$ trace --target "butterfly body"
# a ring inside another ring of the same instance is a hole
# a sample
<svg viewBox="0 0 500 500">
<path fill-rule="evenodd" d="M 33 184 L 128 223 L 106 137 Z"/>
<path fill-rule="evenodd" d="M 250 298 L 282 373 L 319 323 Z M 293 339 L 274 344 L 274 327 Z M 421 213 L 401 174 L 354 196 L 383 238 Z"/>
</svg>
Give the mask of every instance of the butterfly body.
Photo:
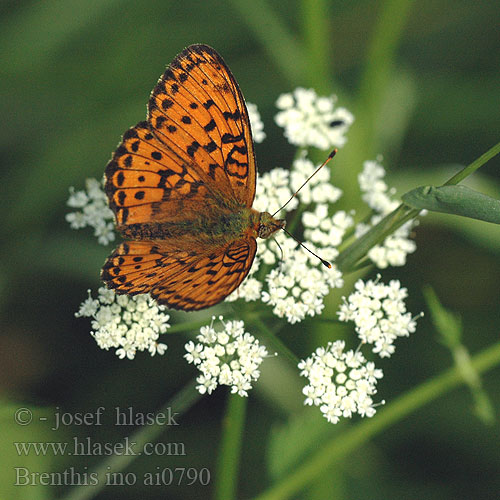
<svg viewBox="0 0 500 500">
<path fill-rule="evenodd" d="M 185 215 L 186 219 L 173 222 L 161 222 L 134 224 L 122 226 L 118 228 L 124 237 L 134 240 L 165 240 L 170 239 L 197 240 L 200 245 L 217 245 L 226 244 L 241 238 L 267 238 L 280 228 L 284 227 L 284 221 L 274 218 L 266 212 L 261 213 L 251 208 L 241 206 L 231 210 L 226 210 L 220 206 L 213 216 L 207 216 L 200 212 Z"/>
<path fill-rule="evenodd" d="M 240 284 L 250 270 L 257 248 L 256 237 L 267 238 L 285 225 L 267 212 L 259 212 L 251 207 L 255 196 L 256 168 L 248 112 L 241 92 L 229 69 L 215 50 L 205 45 L 192 45 L 177 56 L 159 80 L 150 97 L 147 120 L 139 123 L 127 131 L 106 168 L 105 190 L 111 207 L 115 214 L 117 228 L 127 241 L 118 246 L 105 263 L 101 275 L 104 282 L 118 293 L 134 294 L 149 293 L 161 303 L 177 309 L 190 310 L 202 309 L 220 302 Z"/>
</svg>

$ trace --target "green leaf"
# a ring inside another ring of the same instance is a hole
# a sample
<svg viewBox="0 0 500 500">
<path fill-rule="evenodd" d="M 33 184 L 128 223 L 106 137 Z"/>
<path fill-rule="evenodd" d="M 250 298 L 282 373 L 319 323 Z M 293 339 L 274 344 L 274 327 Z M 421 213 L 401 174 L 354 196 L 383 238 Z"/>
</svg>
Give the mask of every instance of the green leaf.
<svg viewBox="0 0 500 500">
<path fill-rule="evenodd" d="M 458 215 L 493 223 L 500 224 L 500 200 L 495 199 L 462 185 L 449 185 L 440 187 L 424 186 L 417 188 L 403 195 L 402 199 L 405 204 L 415 209 L 426 209 L 432 211 Z"/>
</svg>

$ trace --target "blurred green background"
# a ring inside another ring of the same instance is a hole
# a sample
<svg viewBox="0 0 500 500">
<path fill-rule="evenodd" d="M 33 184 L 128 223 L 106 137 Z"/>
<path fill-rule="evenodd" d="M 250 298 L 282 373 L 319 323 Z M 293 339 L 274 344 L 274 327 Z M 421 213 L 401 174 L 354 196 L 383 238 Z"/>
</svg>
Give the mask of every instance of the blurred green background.
<svg viewBox="0 0 500 500">
<path fill-rule="evenodd" d="M 140 412 L 155 412 L 196 374 L 182 359 L 186 334 L 167 337 L 169 349 L 162 358 L 140 353 L 134 361 L 119 360 L 113 353 L 99 350 L 89 333 L 89 321 L 73 317 L 88 289 L 99 287 L 99 270 L 110 249 L 98 245 L 89 230 L 71 231 L 64 219 L 69 187 L 83 188 L 85 177 L 100 177 L 123 131 L 145 117 L 147 99 L 157 79 L 174 56 L 190 43 L 207 43 L 220 52 L 234 73 L 246 98 L 260 107 L 268 139 L 256 149 L 259 171 L 290 165 L 294 152 L 273 122 L 275 98 L 299 85 L 339 95 L 339 104 L 351 110 L 357 118 L 348 135 L 348 143 L 335 160 L 334 181 L 345 190 L 344 207 L 362 209 L 355 179 L 363 161 L 382 153 L 391 184 L 401 193 L 419 185 L 443 183 L 459 166 L 471 162 L 498 141 L 500 128 L 500 5 L 496 1 L 437 0 L 413 1 L 252 1 L 234 0 L 204 1 L 52 0 L 34 1 L 4 0 L 0 5 L 1 97 L 2 123 L 0 136 L 2 201 L 0 279 L 1 322 L 0 351 L 1 430 L 0 453 L 0 499 L 52 499 L 70 492 L 66 487 L 14 486 L 15 467 L 26 467 L 33 471 L 91 470 L 103 457 L 18 456 L 13 441 L 64 441 L 76 436 L 112 443 L 131 433 L 134 427 L 114 427 L 110 419 L 116 406 Z M 353 453 L 295 498 L 370 499 L 404 498 L 447 499 L 500 499 L 500 425 L 483 423 L 473 415 L 471 394 L 462 387 L 422 408 Z M 414 314 L 426 309 L 420 289 L 430 283 L 446 307 L 460 314 L 464 325 L 464 342 L 473 354 L 498 341 L 500 318 L 500 229 L 496 226 L 452 217 L 428 215 L 415 233 L 418 249 L 404 268 L 383 271 L 383 280 L 399 279 L 410 291 L 408 307 Z M 322 439 L 343 432 L 356 421 L 334 427 L 303 411 L 297 370 L 281 361 L 270 360 L 248 402 L 238 497 L 247 499 L 261 492 L 282 474 L 286 455 L 277 443 L 283 438 L 302 461 L 296 438 L 319 428 L 318 450 Z M 227 392 L 220 390 L 210 397 L 203 398 L 160 440 L 185 443 L 186 457 L 140 457 L 126 469 L 139 477 L 160 467 L 215 468 Z M 453 365 L 450 353 L 439 341 L 428 316 L 411 338 L 401 340 L 393 357 L 380 363 L 386 375 L 379 385 L 379 397 L 389 403 L 400 394 Z M 109 486 L 97 494 L 98 500 L 208 498 L 212 486 L 143 486 L 140 481 L 134 487 Z M 280 336 L 300 358 L 339 334 L 331 326 L 311 320 L 287 329 Z M 103 426 L 77 426 L 51 431 L 55 412 L 94 412 L 101 405 L 107 409 Z M 493 159 L 473 177 L 471 186 L 500 198 L 499 159 Z M 484 385 L 497 412 L 500 407 L 500 372 L 498 368 L 484 375 Z M 20 406 L 32 409 L 36 418 L 30 426 L 16 426 L 12 415 Z M 331 298 L 326 313 L 332 318 L 340 293 Z M 174 313 L 173 325 L 194 318 Z"/>
</svg>

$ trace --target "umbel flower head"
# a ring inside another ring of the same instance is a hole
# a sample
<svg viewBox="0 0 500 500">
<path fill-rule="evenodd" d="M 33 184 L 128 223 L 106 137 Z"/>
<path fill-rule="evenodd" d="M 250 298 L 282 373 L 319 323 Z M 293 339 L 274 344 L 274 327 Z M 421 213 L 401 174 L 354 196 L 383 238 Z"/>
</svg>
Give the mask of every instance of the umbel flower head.
<svg viewBox="0 0 500 500">
<path fill-rule="evenodd" d="M 346 108 L 335 108 L 336 96 L 324 97 L 319 97 L 313 89 L 305 89 L 299 87 L 291 93 L 282 94 L 275 103 L 279 111 L 275 118 L 276 123 L 283 128 L 285 136 L 291 144 L 302 147 L 312 146 L 324 150 L 331 150 L 334 146 L 339 147 L 343 146 L 346 141 L 345 134 L 355 118 Z"/>
<path fill-rule="evenodd" d="M 254 142 L 259 143 L 263 142 L 266 137 L 264 130 L 264 125 L 257 107 L 255 104 L 247 102 L 246 104 L 251 126 L 252 131 L 252 135 Z"/>
<path fill-rule="evenodd" d="M 75 316 L 92 318 L 91 324 L 93 329 L 91 333 L 99 346 L 103 349 L 116 348 L 116 354 L 121 358 L 133 359 L 137 351 L 149 351 L 151 355 L 164 353 L 167 348 L 165 344 L 158 342 L 159 335 L 165 333 L 169 327 L 169 315 L 164 313 L 166 307 L 158 304 L 147 294 L 134 296 L 118 295 L 112 290 L 102 287 L 98 291 L 98 299 L 93 299 L 89 291 L 89 298 L 83 302 Z"/>
<path fill-rule="evenodd" d="M 197 337 L 198 343 L 188 342 L 185 346 L 187 353 L 184 357 L 189 363 L 193 363 L 201 372 L 197 379 L 198 384 L 197 389 L 202 394 L 206 393 L 210 394 L 218 385 L 226 385 L 231 387 L 231 392 L 247 397 L 253 381 L 257 380 L 260 375 L 259 366 L 267 355 L 267 351 L 265 347 L 259 344 L 258 340 L 245 330 L 243 321 L 224 321 L 221 315 L 219 319 L 223 326 L 223 331 L 218 331 L 213 328 L 214 316 L 211 325 L 200 328 L 200 333 Z"/>
<path fill-rule="evenodd" d="M 395 350 L 394 342 L 398 337 L 407 336 L 416 330 L 416 318 L 412 317 L 411 313 L 407 312 L 404 300 L 407 296 L 407 288 L 402 288 L 399 280 L 391 280 L 388 286 L 379 282 L 380 276 L 379 274 L 376 281 L 370 280 L 366 282 L 359 280 L 355 283 L 355 291 L 347 299 L 343 296 L 343 302 L 338 313 L 340 321 L 353 321 L 360 340 L 364 343 L 373 345 L 373 352 L 382 357 L 389 357 Z"/>
<path fill-rule="evenodd" d="M 376 412 L 372 397 L 376 392 L 376 383 L 383 375 L 382 370 L 376 369 L 374 363 L 368 362 L 360 352 L 350 350 L 344 353 L 345 341 L 336 341 L 327 343 L 326 348 L 319 348 L 308 358 L 300 362 L 298 366 L 301 371 L 301 375 L 308 378 L 309 384 L 303 388 L 303 392 L 306 397 L 305 404 L 319 406 L 323 415 L 329 422 L 337 423 L 341 417 L 351 418 L 354 413 L 371 418 Z"/>
<path fill-rule="evenodd" d="M 86 179 L 86 191 L 77 191 L 73 188 L 70 188 L 70 196 L 67 202 L 69 207 L 81 209 L 79 211 L 68 213 L 65 218 L 70 224 L 71 228 L 78 229 L 88 226 L 94 228 L 94 235 L 100 244 L 105 245 L 115 240 L 114 214 L 107 204 L 107 197 L 102 188 L 102 183 L 94 179 Z"/>
<path fill-rule="evenodd" d="M 390 196 L 393 192 L 384 181 L 385 171 L 380 161 L 364 161 L 363 170 L 358 177 L 362 198 L 374 212 L 369 223 L 360 223 L 356 225 L 355 233 L 357 237 L 361 236 L 399 205 L 399 201 Z M 377 267 L 382 269 L 390 266 L 405 266 L 407 255 L 414 252 L 416 248 L 415 242 L 409 238 L 410 233 L 417 223 L 414 219 L 406 223 L 385 239 L 383 243 L 370 249 L 367 256 Z"/>
<path fill-rule="evenodd" d="M 355 413 L 369 417 L 375 414 L 377 404 L 373 401 L 377 382 L 383 375 L 382 371 L 376 368 L 375 363 L 367 360 L 361 352 L 361 347 L 365 344 L 374 344 L 373 351 L 381 357 L 388 357 L 395 352 L 394 342 L 398 337 L 407 336 L 416 329 L 416 320 L 406 310 L 404 300 L 407 296 L 407 290 L 401 286 L 398 280 L 392 280 L 387 286 L 379 282 L 380 276 L 374 281 L 370 280 L 365 283 L 361 280 L 356 281 L 355 290 L 346 300 L 345 296 L 338 314 L 340 321 L 355 321 L 355 331 L 362 342 L 356 351 L 351 350 L 344 352 L 345 341 L 329 342 L 325 348 L 320 347 L 308 358 L 299 363 L 300 374 L 308 378 L 309 383 L 304 387 L 303 392 L 306 397 L 305 404 L 319 406 L 322 413 L 328 421 L 335 423 L 342 417 L 350 417 Z"/>
</svg>

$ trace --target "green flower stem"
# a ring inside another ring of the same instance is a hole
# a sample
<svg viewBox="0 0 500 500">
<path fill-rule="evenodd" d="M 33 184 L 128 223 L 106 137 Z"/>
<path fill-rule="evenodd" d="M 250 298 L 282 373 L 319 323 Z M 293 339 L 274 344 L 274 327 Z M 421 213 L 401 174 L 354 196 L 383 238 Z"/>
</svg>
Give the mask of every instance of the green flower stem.
<svg viewBox="0 0 500 500">
<path fill-rule="evenodd" d="M 374 246 L 382 242 L 387 236 L 391 234 L 404 224 L 419 215 L 420 210 L 410 209 L 402 203 L 398 208 L 383 218 L 379 223 L 374 226 L 351 245 L 342 251 L 337 258 L 335 262 L 338 268 L 343 272 L 351 272 L 355 267 L 358 261 Z M 482 166 L 489 160 L 500 152 L 500 143 L 497 144 L 448 180 L 442 185 L 455 185 L 462 180 L 473 173 Z"/>
<path fill-rule="evenodd" d="M 307 461 L 298 467 L 282 480 L 254 499 L 255 500 L 278 500 L 294 497 L 313 480 L 325 472 L 355 449 L 366 443 L 375 436 L 437 398 L 459 386 L 464 382 L 459 369 L 455 367 L 442 374 L 422 384 L 393 401 L 373 418 L 367 419 L 331 440 L 320 450 Z M 496 343 L 472 358 L 472 363 L 477 372 L 484 372 L 500 364 L 500 343 Z"/>
<path fill-rule="evenodd" d="M 473 173 L 482 166 L 488 161 L 495 156 L 500 153 L 500 142 L 499 142 L 474 161 L 459 172 L 442 185 L 456 185 L 464 179 Z"/>
<path fill-rule="evenodd" d="M 221 447 L 218 455 L 216 481 L 214 498 L 217 500 L 225 500 L 237 498 L 237 485 L 239 474 L 239 469 L 246 412 L 248 398 L 240 396 L 236 394 L 227 394 L 227 405 L 226 414 L 222 423 L 223 427 Z"/>
<path fill-rule="evenodd" d="M 93 471 L 98 474 L 99 482 L 95 485 L 84 485 L 75 487 L 67 494 L 59 498 L 59 500 L 85 500 L 94 498 L 106 485 L 104 478 L 107 473 L 119 472 L 127 468 L 139 455 L 111 455 L 101 463 L 101 465 Z M 175 412 L 177 417 L 190 409 L 192 405 L 201 398 L 201 394 L 195 389 L 196 383 L 194 380 L 190 382 L 166 403 L 164 407 L 157 412 L 166 414 L 170 411 Z M 145 444 L 154 441 L 164 432 L 168 429 L 168 426 L 155 424 L 141 427 L 129 437 L 129 442 L 136 442 L 135 449 L 141 451 Z M 127 445 L 124 440 L 124 447 Z"/>
<path fill-rule="evenodd" d="M 275 350 L 279 353 L 290 360 L 295 367 L 299 363 L 299 359 L 275 334 L 259 317 L 254 317 L 249 319 L 258 329 L 265 337 L 268 342 L 266 342 L 266 346 L 269 351 L 272 346 Z"/>
<path fill-rule="evenodd" d="M 274 62 L 275 67 L 279 69 L 286 78 L 291 86 L 296 86 L 305 83 L 307 76 L 307 58 L 304 50 L 286 24 L 266 0 L 232 0 L 231 3 L 242 19 L 247 25 L 263 48 Z"/>
<path fill-rule="evenodd" d="M 359 260 L 366 255 L 371 248 L 381 242 L 399 226 L 398 223 L 401 219 L 400 218 L 406 211 L 403 205 L 401 205 L 385 217 L 377 224 L 359 238 L 351 245 L 340 253 L 335 262 L 338 269 L 344 273 L 351 271 Z M 411 212 L 419 213 L 415 210 Z"/>
</svg>

